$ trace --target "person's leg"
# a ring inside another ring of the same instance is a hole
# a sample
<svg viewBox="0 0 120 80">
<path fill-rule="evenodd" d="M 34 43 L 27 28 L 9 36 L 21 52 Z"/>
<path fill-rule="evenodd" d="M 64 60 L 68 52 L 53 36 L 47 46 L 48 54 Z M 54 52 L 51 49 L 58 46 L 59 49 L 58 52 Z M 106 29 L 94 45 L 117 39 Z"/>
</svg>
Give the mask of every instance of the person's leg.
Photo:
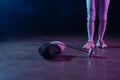
<svg viewBox="0 0 120 80">
<path fill-rule="evenodd" d="M 86 49 L 92 48 L 96 47 L 94 45 L 94 39 L 93 41 L 94 35 L 94 23 L 96 14 L 96 10 L 95 3 L 96 0 L 86 0 L 87 12 L 87 30 L 88 38 L 88 42 L 82 47 Z"/>
<path fill-rule="evenodd" d="M 98 47 L 106 48 L 107 46 L 104 42 L 104 38 L 103 40 L 104 36 L 106 30 L 107 18 L 108 9 L 110 0 L 98 0 L 99 2 L 99 18 L 100 22 L 99 27 L 98 40 L 97 44 L 95 45 Z"/>
</svg>

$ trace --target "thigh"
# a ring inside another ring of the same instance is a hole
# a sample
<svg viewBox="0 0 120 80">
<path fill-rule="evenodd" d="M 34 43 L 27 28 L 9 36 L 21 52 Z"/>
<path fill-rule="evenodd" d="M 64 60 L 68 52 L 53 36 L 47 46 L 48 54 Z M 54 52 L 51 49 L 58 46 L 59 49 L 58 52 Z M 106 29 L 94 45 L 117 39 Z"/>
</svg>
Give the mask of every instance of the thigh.
<svg viewBox="0 0 120 80">
<path fill-rule="evenodd" d="M 109 6 L 110 0 L 97 0 L 100 2 L 98 2 L 99 4 L 98 8 L 99 6 L 99 18 L 102 19 L 102 18 L 106 19 L 107 17 L 108 10 Z"/>
<path fill-rule="evenodd" d="M 87 12 L 87 14 L 88 18 L 93 19 L 95 19 L 96 11 L 96 2 L 95 1 L 97 0 L 86 0 Z"/>
</svg>

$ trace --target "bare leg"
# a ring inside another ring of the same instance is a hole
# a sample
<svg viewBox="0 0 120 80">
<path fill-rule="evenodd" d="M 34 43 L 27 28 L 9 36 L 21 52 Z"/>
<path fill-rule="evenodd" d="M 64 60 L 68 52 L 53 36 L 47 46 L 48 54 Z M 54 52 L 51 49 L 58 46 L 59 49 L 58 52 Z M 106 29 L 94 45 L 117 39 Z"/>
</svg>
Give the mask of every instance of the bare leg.
<svg viewBox="0 0 120 80">
<path fill-rule="evenodd" d="M 110 0 L 99 0 L 99 16 L 100 20 L 99 18 L 100 22 L 99 27 L 98 40 L 103 41 L 104 35 L 106 30 L 107 18 L 108 9 Z"/>
<path fill-rule="evenodd" d="M 98 41 L 96 45 L 98 47 L 106 48 L 107 46 L 104 41 L 104 37 L 106 29 L 107 21 L 107 16 L 109 4 L 110 0 L 99 0 L 99 7 L 98 5 L 99 9 L 99 18 L 100 22 L 99 27 L 98 37 Z"/>
<path fill-rule="evenodd" d="M 96 14 L 95 1 L 96 0 L 86 0 L 87 8 L 87 27 L 88 37 L 88 41 L 93 42 L 94 34 L 94 27 L 95 29 L 94 23 Z"/>
<path fill-rule="evenodd" d="M 93 37 L 94 39 L 94 28 L 95 28 L 94 24 L 96 13 L 95 0 L 86 0 L 87 10 L 87 29 L 88 37 L 88 41 L 83 47 L 84 49 L 88 49 L 93 48 L 95 47 Z"/>
</svg>

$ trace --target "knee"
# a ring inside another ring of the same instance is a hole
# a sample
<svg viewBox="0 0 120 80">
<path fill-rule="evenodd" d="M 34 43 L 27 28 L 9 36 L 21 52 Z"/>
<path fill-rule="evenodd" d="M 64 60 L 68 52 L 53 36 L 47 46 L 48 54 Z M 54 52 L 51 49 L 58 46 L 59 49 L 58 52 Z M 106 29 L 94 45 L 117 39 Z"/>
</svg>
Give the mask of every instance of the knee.
<svg viewBox="0 0 120 80">
<path fill-rule="evenodd" d="M 95 20 L 95 15 L 91 14 L 88 14 L 87 17 L 87 21 L 94 22 Z"/>
<path fill-rule="evenodd" d="M 95 20 L 95 18 L 93 17 L 88 17 L 87 20 L 89 22 L 94 22 Z"/>
<path fill-rule="evenodd" d="M 90 21 L 95 21 L 96 15 L 96 13 L 94 9 L 89 9 L 91 10 L 87 11 L 87 20 Z"/>
<path fill-rule="evenodd" d="M 103 15 L 101 15 L 99 16 L 99 20 L 102 22 L 106 22 L 107 20 L 107 14 Z"/>
<path fill-rule="evenodd" d="M 107 22 L 107 17 L 104 17 L 99 19 L 101 23 L 102 22 Z"/>
</svg>

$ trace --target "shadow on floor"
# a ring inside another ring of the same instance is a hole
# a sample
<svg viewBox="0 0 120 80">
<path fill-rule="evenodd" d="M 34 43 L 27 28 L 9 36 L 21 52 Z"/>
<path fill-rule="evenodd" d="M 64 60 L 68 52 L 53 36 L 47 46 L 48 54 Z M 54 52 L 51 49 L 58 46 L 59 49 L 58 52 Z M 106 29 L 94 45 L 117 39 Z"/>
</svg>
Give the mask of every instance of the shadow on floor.
<svg viewBox="0 0 120 80">
<path fill-rule="evenodd" d="M 58 56 L 53 59 L 49 59 L 49 61 L 57 62 L 68 61 L 72 60 L 73 58 L 77 58 L 84 59 L 88 58 L 101 59 L 107 59 L 107 57 L 98 55 L 94 55 L 90 57 L 86 56 L 81 56 L 69 55 L 61 55 L 59 56 Z"/>
</svg>

